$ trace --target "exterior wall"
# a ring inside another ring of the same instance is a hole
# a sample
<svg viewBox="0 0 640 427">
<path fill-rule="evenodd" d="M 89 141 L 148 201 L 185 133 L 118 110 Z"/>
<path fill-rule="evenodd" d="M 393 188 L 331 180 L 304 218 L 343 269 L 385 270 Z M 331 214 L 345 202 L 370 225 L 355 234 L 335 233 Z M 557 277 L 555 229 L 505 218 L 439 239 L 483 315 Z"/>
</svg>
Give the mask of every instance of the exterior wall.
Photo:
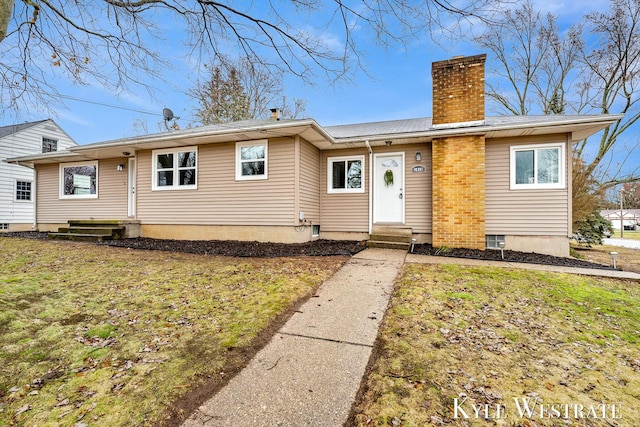
<svg viewBox="0 0 640 427">
<path fill-rule="evenodd" d="M 56 125 L 50 121 L 45 121 L 29 127 L 0 139 L 0 223 L 9 224 L 9 231 L 21 231 L 30 230 L 34 221 L 34 201 L 36 197 L 36 188 L 33 170 L 29 168 L 13 164 L 9 164 L 2 161 L 9 158 L 41 153 L 42 149 L 42 137 L 58 140 L 58 150 L 62 150 L 76 145 L 74 141 Z M 32 183 L 32 201 L 19 201 L 15 199 L 17 181 L 26 181 Z"/>
<path fill-rule="evenodd" d="M 324 151 L 321 155 L 320 198 L 321 216 L 321 237 L 342 240 L 360 240 L 364 234 L 369 232 L 369 191 L 375 191 L 369 184 L 370 173 L 369 154 L 367 148 Z M 373 147 L 373 153 L 400 152 L 405 152 L 405 187 L 404 191 L 405 205 L 405 227 L 412 228 L 414 233 L 431 233 L 431 205 L 431 148 L 429 144 L 413 144 L 403 146 Z M 365 193 L 335 194 L 328 194 L 327 189 L 327 157 L 349 156 L 350 155 L 365 155 L 365 168 L 364 173 Z M 412 168 L 420 164 L 426 168 L 425 173 L 413 173 Z M 415 160 L 416 151 L 421 151 L 422 158 L 420 162 Z"/>
<path fill-rule="evenodd" d="M 433 213 L 433 226 L 432 245 L 439 246 L 460 247 L 485 249 L 485 141 L 484 136 L 465 136 L 439 139 L 434 140 L 432 145 L 433 193 L 432 205 Z"/>
<path fill-rule="evenodd" d="M 564 236 L 512 236 L 506 235 L 505 240 L 506 248 L 517 251 L 524 252 L 532 252 L 562 257 L 568 257 L 570 249 L 570 242 L 568 238 Z"/>
<path fill-rule="evenodd" d="M 98 162 L 98 199 L 60 199 L 60 180 L 58 164 L 37 165 L 37 178 L 38 190 L 36 214 L 38 224 L 48 228 L 45 224 L 56 224 L 65 223 L 71 219 L 127 219 L 127 203 L 128 187 L 126 170 L 122 171 L 117 171 L 118 164 L 127 164 L 127 158 L 104 159 Z"/>
<path fill-rule="evenodd" d="M 486 145 L 486 160 L 487 164 L 486 183 L 486 234 L 491 234 L 519 236 L 561 236 L 566 238 L 571 235 L 571 207 L 570 152 L 566 156 L 565 178 L 566 186 L 562 189 L 530 190 L 510 190 L 510 146 L 560 142 L 565 142 L 569 148 L 570 144 L 566 135 L 552 135 L 552 136 L 511 139 L 489 140 Z"/>
<path fill-rule="evenodd" d="M 484 94 L 485 90 L 484 79 L 484 67 L 486 54 L 476 56 L 455 58 L 432 63 L 433 95 L 433 124 L 437 125 L 460 122 L 485 121 Z"/>
<path fill-rule="evenodd" d="M 320 199 L 321 216 L 320 221 L 322 236 L 326 232 L 346 232 L 369 233 L 369 168 L 370 168 L 368 151 L 365 147 L 356 149 L 346 149 L 325 151 L 321 152 Z M 365 193 L 330 194 L 327 191 L 327 157 L 349 156 L 350 155 L 364 155 L 364 166 L 363 177 Z"/>
<path fill-rule="evenodd" d="M 300 161 L 296 164 L 300 165 L 297 173 L 299 177 L 296 181 L 299 185 L 299 189 L 297 192 L 299 200 L 299 210 L 304 212 L 305 218 L 313 224 L 320 224 L 320 192 L 321 160 L 320 151 L 308 142 L 301 140 L 299 144 L 300 148 Z"/>
<path fill-rule="evenodd" d="M 294 226 L 298 224 L 295 208 L 295 188 L 293 171 L 295 160 L 295 145 L 292 138 L 284 139 L 268 140 L 268 179 L 235 181 L 236 172 L 235 143 L 229 143 L 202 145 L 198 147 L 197 170 L 197 189 L 152 191 L 152 150 L 141 151 L 137 154 L 136 215 L 143 225 L 159 224 L 228 225 L 256 226 L 261 225 L 278 226 Z M 143 227 L 142 234 L 149 228 Z"/>
<path fill-rule="evenodd" d="M 145 237 L 164 239 L 191 240 L 225 240 L 248 241 L 270 242 L 291 243 L 299 243 L 306 242 L 311 240 L 311 231 L 310 227 L 299 228 L 291 226 L 274 226 L 264 225 L 260 226 L 234 225 L 191 225 L 181 224 L 177 225 L 155 224 L 141 224 L 141 235 Z"/>
</svg>

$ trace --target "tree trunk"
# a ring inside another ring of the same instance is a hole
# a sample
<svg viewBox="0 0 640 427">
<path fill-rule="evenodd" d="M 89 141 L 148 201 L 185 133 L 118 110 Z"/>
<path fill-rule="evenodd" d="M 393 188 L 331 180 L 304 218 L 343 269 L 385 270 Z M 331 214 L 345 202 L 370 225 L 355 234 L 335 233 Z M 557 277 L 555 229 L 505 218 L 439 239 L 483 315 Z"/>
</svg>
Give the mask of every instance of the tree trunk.
<svg viewBox="0 0 640 427">
<path fill-rule="evenodd" d="M 2 42 L 6 36 L 9 22 L 11 17 L 12 9 L 13 11 L 14 0 L 2 0 L 0 3 L 0 42 Z"/>
</svg>

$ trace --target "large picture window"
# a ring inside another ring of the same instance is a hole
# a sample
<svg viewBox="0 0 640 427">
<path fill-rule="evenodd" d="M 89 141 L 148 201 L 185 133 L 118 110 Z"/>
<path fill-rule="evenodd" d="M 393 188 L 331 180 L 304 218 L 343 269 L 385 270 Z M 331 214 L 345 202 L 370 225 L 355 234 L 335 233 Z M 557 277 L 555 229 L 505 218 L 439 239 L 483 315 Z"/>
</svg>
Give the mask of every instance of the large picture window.
<svg viewBox="0 0 640 427">
<path fill-rule="evenodd" d="M 355 156 L 351 157 L 332 157 L 328 158 L 327 175 L 328 180 L 327 185 L 328 193 L 350 193 L 355 192 L 359 193 L 364 192 L 363 178 L 364 174 L 364 156 Z"/>
<path fill-rule="evenodd" d="M 565 187 L 565 144 L 540 144 L 542 145 L 520 146 L 511 147 L 510 160 L 511 166 L 510 177 L 510 189 L 556 189 Z"/>
<path fill-rule="evenodd" d="M 259 140 L 261 141 L 240 142 L 236 144 L 236 180 L 246 180 L 267 179 L 268 175 L 268 144 L 267 140 Z"/>
<path fill-rule="evenodd" d="M 197 188 L 197 147 L 185 147 L 187 148 L 175 149 L 154 150 L 152 155 L 153 159 L 153 173 L 154 177 L 153 184 L 153 190 L 192 189 Z"/>
<path fill-rule="evenodd" d="M 60 175 L 61 179 L 60 188 L 60 198 L 98 198 L 98 162 L 90 162 L 88 163 L 69 163 L 60 165 Z"/>
</svg>

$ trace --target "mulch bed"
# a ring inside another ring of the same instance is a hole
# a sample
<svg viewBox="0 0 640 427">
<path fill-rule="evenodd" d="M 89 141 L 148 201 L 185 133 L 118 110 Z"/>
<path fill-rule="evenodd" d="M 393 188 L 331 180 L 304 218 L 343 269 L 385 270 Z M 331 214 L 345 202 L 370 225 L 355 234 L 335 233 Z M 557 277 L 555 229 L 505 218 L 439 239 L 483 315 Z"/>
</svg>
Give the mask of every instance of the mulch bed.
<svg viewBox="0 0 640 427">
<path fill-rule="evenodd" d="M 173 240 L 144 238 L 135 238 L 100 242 L 99 244 L 103 245 L 148 250 L 157 250 L 198 254 L 215 255 L 239 257 L 268 257 L 313 256 L 352 255 L 364 250 L 366 246 L 365 242 L 322 240 L 294 244 L 213 240 L 207 241 Z M 504 262 L 510 262 L 529 263 L 571 267 L 592 268 L 612 270 L 611 267 L 573 258 L 558 257 L 547 255 L 504 250 Z M 445 249 L 435 248 L 428 244 L 419 244 L 414 247 L 414 254 L 498 261 L 502 260 L 500 250 L 481 250 L 458 248 Z M 32 232 L 10 232 L 1 236 L 46 239 L 48 233 Z"/>
</svg>

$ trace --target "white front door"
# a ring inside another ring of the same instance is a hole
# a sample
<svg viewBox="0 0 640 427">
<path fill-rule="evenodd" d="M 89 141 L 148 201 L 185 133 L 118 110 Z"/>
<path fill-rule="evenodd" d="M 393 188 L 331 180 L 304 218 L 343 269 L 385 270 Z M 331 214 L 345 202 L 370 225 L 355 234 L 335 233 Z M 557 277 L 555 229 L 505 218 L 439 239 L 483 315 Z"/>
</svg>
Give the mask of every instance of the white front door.
<svg viewBox="0 0 640 427">
<path fill-rule="evenodd" d="M 374 174 L 374 184 L 373 188 L 374 194 L 374 223 L 387 223 L 404 224 L 404 153 L 385 153 L 383 154 L 374 154 L 374 161 L 375 165 Z"/>
<path fill-rule="evenodd" d="M 136 213 L 136 208 L 135 204 L 136 200 L 135 194 L 136 178 L 136 163 L 135 158 L 128 158 L 128 170 L 127 168 L 128 175 L 128 217 L 135 217 Z"/>
</svg>

